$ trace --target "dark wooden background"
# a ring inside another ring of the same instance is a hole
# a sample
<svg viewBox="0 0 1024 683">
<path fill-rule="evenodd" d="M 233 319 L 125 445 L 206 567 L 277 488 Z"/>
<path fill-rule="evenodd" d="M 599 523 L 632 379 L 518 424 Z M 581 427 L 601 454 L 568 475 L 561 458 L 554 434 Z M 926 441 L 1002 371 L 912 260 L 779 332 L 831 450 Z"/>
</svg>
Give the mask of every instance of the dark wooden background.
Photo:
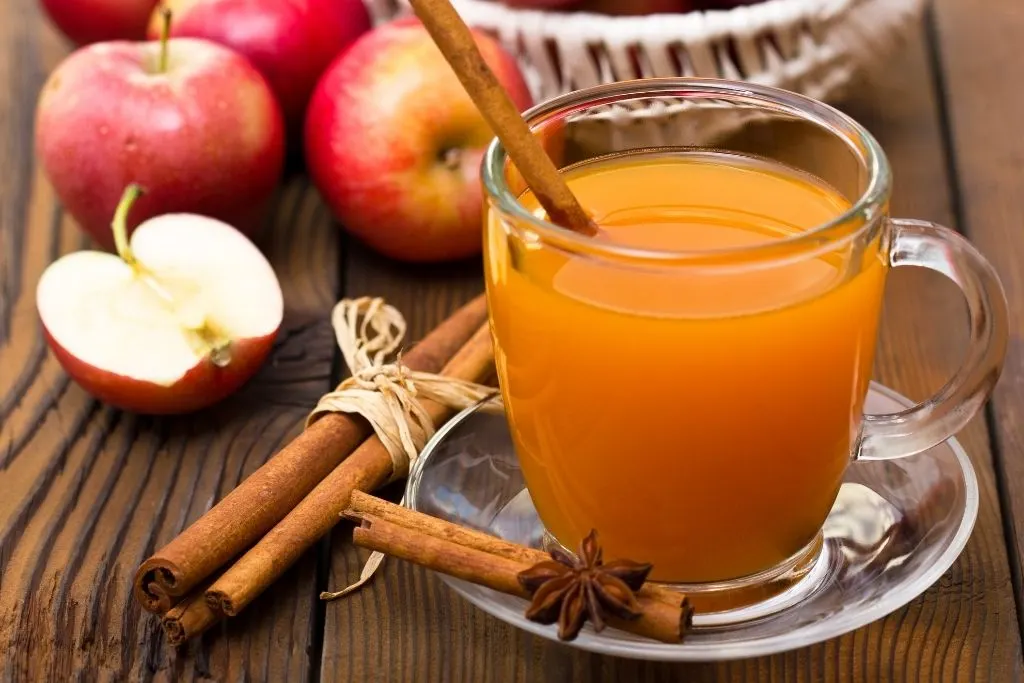
<svg viewBox="0 0 1024 683">
<path fill-rule="evenodd" d="M 129 592 L 134 568 L 297 433 L 310 406 L 336 380 L 338 368 L 327 314 L 341 295 L 381 294 L 405 313 L 418 336 L 483 287 L 477 263 L 411 268 L 385 262 L 346 240 L 307 181 L 295 176 L 282 188 L 266 249 L 284 285 L 288 318 L 271 363 L 243 392 L 204 414 L 174 419 L 138 418 L 99 405 L 68 380 L 48 354 L 37 323 L 33 292 L 40 273 L 57 255 L 86 246 L 33 162 L 32 141 L 34 105 L 40 85 L 68 49 L 31 0 L 0 0 L 0 400 L 0 680 L 447 681 L 843 681 L 1023 681 L 1020 557 L 1024 547 L 1024 379 L 1021 306 L 1024 283 L 1024 4 L 1015 0 L 935 0 L 934 8 L 880 78 L 856 90 L 841 106 L 875 133 L 890 155 L 896 178 L 894 213 L 956 225 L 993 260 L 1006 286 L 1013 313 L 1010 356 L 992 406 L 960 435 L 981 478 L 981 516 L 964 554 L 936 584 L 911 604 L 874 624 L 821 645 L 761 659 L 692 666 L 644 663 L 587 654 L 513 630 L 459 599 L 432 574 L 392 560 L 371 587 L 343 601 L 320 603 L 317 592 L 353 580 L 363 557 L 348 544 L 349 528 L 341 527 L 241 615 L 177 652 L 164 644 L 156 619 L 138 609 Z M 963 307 L 954 288 L 934 274 L 898 270 L 889 289 L 877 377 L 917 400 L 939 387 L 959 361 L 965 338 Z"/>
</svg>

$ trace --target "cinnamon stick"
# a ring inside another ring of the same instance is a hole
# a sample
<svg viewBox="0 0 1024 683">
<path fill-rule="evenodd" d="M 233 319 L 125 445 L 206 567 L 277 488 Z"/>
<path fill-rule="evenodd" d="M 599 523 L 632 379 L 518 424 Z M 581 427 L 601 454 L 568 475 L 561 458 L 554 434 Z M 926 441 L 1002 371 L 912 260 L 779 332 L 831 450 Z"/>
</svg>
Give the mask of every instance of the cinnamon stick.
<svg viewBox="0 0 1024 683">
<path fill-rule="evenodd" d="M 527 599 L 531 597 L 518 580 L 518 574 L 533 565 L 460 544 L 369 515 L 357 514 L 346 509 L 345 516 L 359 520 L 361 525 L 354 530 L 353 539 L 357 546 L 381 552 L 475 584 Z M 608 616 L 609 625 L 637 635 L 668 643 L 681 643 L 692 624 L 692 612 L 685 600 L 679 605 L 673 606 L 639 593 L 637 597 L 642 614 L 637 620 L 626 620 Z M 442 528 L 455 525 L 439 520 Z"/>
<path fill-rule="evenodd" d="M 392 475 L 392 460 L 379 438 L 375 436 L 366 441 L 328 475 L 289 513 L 217 580 L 206 592 L 206 599 L 215 610 L 234 617 L 268 587 L 309 548 L 341 520 L 340 514 L 346 507 L 353 492 L 374 490 L 388 481 Z M 443 376 L 480 383 L 489 376 L 493 367 L 493 347 L 489 328 L 485 324 L 442 370 Z M 422 398 L 420 402 L 437 427 L 457 411 Z"/>
<path fill-rule="evenodd" d="M 476 106 L 502 144 L 523 178 L 547 213 L 551 221 L 585 235 L 597 235 L 597 226 L 581 206 L 539 141 L 535 137 L 516 107 L 481 55 L 469 29 L 448 0 L 410 0 L 410 4 L 459 79 Z"/>
<path fill-rule="evenodd" d="M 360 416 L 329 412 L 315 422 L 179 535 L 143 563 L 136 572 L 134 590 L 135 597 L 147 611 L 163 614 L 222 566 L 258 540 L 288 513 L 326 476 L 372 433 L 369 424 Z M 470 339 L 486 318 L 486 301 L 483 294 L 455 313 L 403 356 L 403 364 L 411 369 L 435 373 Z"/>
<path fill-rule="evenodd" d="M 166 612 L 161 619 L 161 624 L 168 642 L 171 646 L 178 646 L 203 633 L 220 620 L 220 616 L 207 604 L 202 591 L 197 591 L 188 596 Z"/>
<path fill-rule="evenodd" d="M 489 534 L 447 522 L 438 518 L 412 510 L 357 490 L 352 492 L 345 515 L 360 518 L 370 517 L 393 523 L 415 532 L 434 537 L 520 563 L 533 564 L 550 559 L 550 555 L 542 550 L 513 543 Z M 682 593 L 646 583 L 640 590 L 639 594 L 675 607 L 680 607 L 685 597 Z"/>
</svg>

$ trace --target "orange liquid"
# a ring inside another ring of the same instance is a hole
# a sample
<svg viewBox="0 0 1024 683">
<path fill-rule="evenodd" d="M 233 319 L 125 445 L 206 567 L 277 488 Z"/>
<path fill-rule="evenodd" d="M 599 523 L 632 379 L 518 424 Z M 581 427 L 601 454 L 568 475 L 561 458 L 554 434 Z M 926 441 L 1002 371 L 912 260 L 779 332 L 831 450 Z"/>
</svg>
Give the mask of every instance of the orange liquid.
<svg viewBox="0 0 1024 683">
<path fill-rule="evenodd" d="M 486 278 L 499 377 L 514 442 L 529 491 L 546 528 L 571 549 L 592 527 L 598 530 L 607 558 L 624 557 L 653 563 L 652 579 L 677 582 L 706 582 L 744 577 L 779 564 L 813 540 L 833 504 L 860 425 L 871 369 L 886 269 L 878 239 L 856 250 L 848 243 L 829 252 L 766 267 L 764 262 L 726 271 L 632 263 L 574 255 L 509 235 L 494 212 L 487 217 Z M 588 162 L 566 172 L 570 187 L 605 231 L 597 240 L 635 247 L 692 251 L 730 249 L 781 240 L 834 219 L 850 207 L 847 199 L 814 179 L 770 162 L 719 153 L 661 152 Z M 520 201 L 540 215 L 536 200 L 526 193 Z"/>
</svg>

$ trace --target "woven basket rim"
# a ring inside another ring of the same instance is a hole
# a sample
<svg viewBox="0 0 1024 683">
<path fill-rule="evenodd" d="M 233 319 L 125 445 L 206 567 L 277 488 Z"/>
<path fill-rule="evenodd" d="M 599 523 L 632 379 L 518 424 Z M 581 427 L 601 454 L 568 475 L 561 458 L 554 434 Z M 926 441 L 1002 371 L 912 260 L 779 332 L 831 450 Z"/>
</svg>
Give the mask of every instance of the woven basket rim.
<svg viewBox="0 0 1024 683">
<path fill-rule="evenodd" d="M 930 0 L 768 0 L 723 10 L 700 10 L 683 13 L 624 16 L 510 7 L 497 0 L 451 0 L 466 23 L 495 37 L 517 59 L 532 95 L 540 101 L 576 89 L 607 82 L 663 76 L 703 76 L 755 82 L 796 91 L 823 100 L 839 97 L 855 82 L 883 66 L 909 21 L 915 21 Z M 380 23 L 412 13 L 408 0 L 364 0 Z"/>
<path fill-rule="evenodd" d="M 758 33 L 766 30 L 784 28 L 799 22 L 813 21 L 817 23 L 828 22 L 846 13 L 865 0 L 763 0 L 755 4 L 725 9 L 700 10 L 678 13 L 667 13 L 636 16 L 618 16 L 581 11 L 572 12 L 510 7 L 493 0 L 452 0 L 454 6 L 468 19 L 511 28 L 529 28 L 540 31 L 545 37 L 557 38 L 567 32 L 578 32 L 604 39 L 635 32 L 637 38 L 650 37 L 652 33 L 672 33 L 680 40 L 713 40 L 717 36 Z"/>
</svg>

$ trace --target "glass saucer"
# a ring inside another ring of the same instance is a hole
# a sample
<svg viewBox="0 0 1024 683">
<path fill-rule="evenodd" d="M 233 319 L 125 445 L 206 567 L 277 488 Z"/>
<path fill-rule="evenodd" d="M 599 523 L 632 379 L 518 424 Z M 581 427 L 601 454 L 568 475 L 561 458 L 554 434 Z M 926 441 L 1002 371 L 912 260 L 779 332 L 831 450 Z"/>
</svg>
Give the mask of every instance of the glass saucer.
<svg viewBox="0 0 1024 683">
<path fill-rule="evenodd" d="M 948 569 L 965 546 L 977 516 L 979 495 L 975 473 L 965 452 L 954 438 L 924 453 L 893 461 L 854 462 L 848 469 L 840 494 L 823 529 L 824 543 L 809 585 L 768 616 L 736 623 L 718 613 L 696 614 L 694 629 L 681 644 L 662 644 L 607 627 L 598 635 L 588 625 L 570 645 L 589 651 L 632 658 L 668 661 L 706 661 L 759 656 L 805 646 L 844 634 L 897 610 L 932 585 Z M 546 536 L 523 482 L 503 414 L 490 402 L 463 411 L 436 433 L 411 471 L 405 500 L 410 508 L 522 544 L 543 548 Z M 523 616 L 527 601 L 443 575 L 442 579 L 477 607 L 520 629 L 557 641 L 556 627 L 533 623 Z M 909 407 L 913 403 L 881 385 L 873 384 L 866 403 L 867 412 L 888 413 Z"/>
</svg>

